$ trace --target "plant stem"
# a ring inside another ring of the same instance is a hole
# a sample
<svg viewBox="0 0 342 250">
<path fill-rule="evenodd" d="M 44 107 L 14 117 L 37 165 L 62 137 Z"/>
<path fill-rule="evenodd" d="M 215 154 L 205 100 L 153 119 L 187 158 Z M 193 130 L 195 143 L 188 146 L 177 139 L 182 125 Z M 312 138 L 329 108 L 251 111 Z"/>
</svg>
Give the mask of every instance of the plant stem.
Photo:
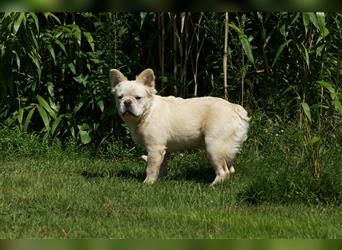
<svg viewBox="0 0 342 250">
<path fill-rule="evenodd" d="M 225 29 L 224 46 L 224 52 L 223 61 L 224 85 L 224 97 L 227 101 L 228 99 L 227 80 L 227 59 L 228 41 L 228 34 L 229 28 L 228 24 L 229 20 L 229 15 L 227 11 L 225 14 Z"/>
</svg>

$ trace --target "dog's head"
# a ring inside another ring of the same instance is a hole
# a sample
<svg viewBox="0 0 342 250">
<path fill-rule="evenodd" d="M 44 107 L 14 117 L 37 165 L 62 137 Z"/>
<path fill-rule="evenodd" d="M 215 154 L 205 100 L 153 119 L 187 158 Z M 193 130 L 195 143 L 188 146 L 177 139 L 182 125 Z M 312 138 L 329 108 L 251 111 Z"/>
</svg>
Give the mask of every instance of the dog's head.
<svg viewBox="0 0 342 250">
<path fill-rule="evenodd" d="M 111 69 L 109 75 L 110 80 L 112 89 L 112 93 L 114 94 L 119 115 L 124 120 L 137 120 L 143 115 L 145 111 L 150 105 L 153 96 L 156 92 L 155 87 L 155 77 L 152 69 L 146 69 L 136 76 L 136 80 L 128 80 L 120 71 L 115 69 Z"/>
</svg>

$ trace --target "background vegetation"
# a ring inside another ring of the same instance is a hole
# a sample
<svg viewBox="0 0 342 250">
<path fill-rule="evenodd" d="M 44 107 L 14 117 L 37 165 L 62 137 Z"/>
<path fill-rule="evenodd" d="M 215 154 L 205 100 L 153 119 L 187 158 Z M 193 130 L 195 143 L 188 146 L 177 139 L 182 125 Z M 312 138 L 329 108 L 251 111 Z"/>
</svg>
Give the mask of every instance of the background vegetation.
<svg viewBox="0 0 342 250">
<path fill-rule="evenodd" d="M 7 195 L 1 196 L 1 224 L 6 225 L 0 232 L 1 237 L 35 236 L 56 237 L 104 236 L 113 237 L 145 236 L 152 231 L 151 237 L 180 237 L 185 234 L 177 229 L 190 227 L 188 237 L 215 237 L 340 237 L 339 210 L 329 207 L 341 205 L 342 198 L 342 113 L 341 70 L 342 13 L 193 13 L 189 12 L 91 13 L 0 13 L 0 181 Z M 144 163 L 137 160 L 142 151 L 134 146 L 124 126 L 117 115 L 108 80 L 109 69 L 117 68 L 131 78 L 147 67 L 153 68 L 157 77 L 158 94 L 188 97 L 211 95 L 222 97 L 245 106 L 252 118 L 249 137 L 236 161 L 237 172 L 231 180 L 217 189 L 208 189 L 207 185 L 214 175 L 204 154 L 196 151 L 171 156 L 169 181 L 159 183 L 156 190 L 139 184 L 144 175 Z M 165 226 L 164 231 L 151 225 L 151 214 L 145 212 L 150 209 L 160 215 L 156 220 Z M 295 211 L 300 211 L 291 225 L 279 222 L 282 212 L 291 217 Z M 222 221 L 222 208 L 239 215 L 234 222 L 233 216 Z M 295 204 L 325 205 L 313 215 L 311 208 Z M 96 223 L 88 227 L 89 211 L 100 211 L 93 219 Z M 257 225 L 253 222 L 260 213 L 271 213 L 267 219 L 259 217 Z M 278 230 L 267 230 L 278 221 L 281 225 Z M 65 215 L 69 219 L 61 224 L 58 213 Z M 81 224 L 78 228 L 72 220 L 77 214 Z M 242 217 L 246 218 L 244 229 L 238 226 Z M 139 225 L 134 231 L 130 228 L 139 217 Z M 175 211 L 169 222 L 161 219 Z M 248 231 L 251 225 L 257 227 L 254 232 Z M 98 231 L 103 222 L 107 227 Z M 113 227 L 124 230 L 112 231 Z M 207 226 L 201 231 L 204 221 Z M 279 209 L 279 205 L 288 207 Z M 17 227 L 19 221 L 23 227 Z M 32 221 L 37 216 L 41 219 Z"/>
<path fill-rule="evenodd" d="M 160 94 L 165 95 L 171 94 L 186 97 L 209 95 L 221 96 L 245 106 L 252 114 L 260 110 L 273 120 L 292 121 L 307 132 L 308 143 L 321 141 L 321 133 L 336 126 L 342 112 L 341 95 L 341 13 L 226 13 L 150 13 L 143 12 L 134 14 L 122 13 L 4 13 L 0 14 L 1 26 L 0 84 L 1 92 L 0 122 L 7 126 L 18 126 L 25 131 L 41 131 L 45 138 L 71 138 L 82 143 L 92 142 L 99 146 L 113 131 L 116 135 L 120 128 L 108 87 L 107 73 L 110 68 L 118 68 L 131 77 L 147 67 L 153 68 L 158 76 L 157 86 Z"/>
</svg>

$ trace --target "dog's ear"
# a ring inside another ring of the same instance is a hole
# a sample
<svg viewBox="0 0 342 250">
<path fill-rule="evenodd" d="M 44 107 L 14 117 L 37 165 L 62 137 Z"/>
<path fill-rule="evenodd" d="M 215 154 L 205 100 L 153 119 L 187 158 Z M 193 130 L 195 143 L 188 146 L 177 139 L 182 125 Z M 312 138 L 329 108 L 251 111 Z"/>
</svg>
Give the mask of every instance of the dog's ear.
<svg viewBox="0 0 342 250">
<path fill-rule="evenodd" d="M 154 73 L 152 69 L 148 68 L 143 71 L 136 77 L 136 81 L 137 81 L 145 85 L 146 86 L 154 89 L 155 87 L 155 77 Z"/>
<path fill-rule="evenodd" d="M 112 91 L 113 92 L 115 86 L 119 83 L 123 81 L 126 81 L 127 79 L 119 70 L 115 69 L 111 69 L 109 73 L 109 78 L 111 83 Z"/>
</svg>

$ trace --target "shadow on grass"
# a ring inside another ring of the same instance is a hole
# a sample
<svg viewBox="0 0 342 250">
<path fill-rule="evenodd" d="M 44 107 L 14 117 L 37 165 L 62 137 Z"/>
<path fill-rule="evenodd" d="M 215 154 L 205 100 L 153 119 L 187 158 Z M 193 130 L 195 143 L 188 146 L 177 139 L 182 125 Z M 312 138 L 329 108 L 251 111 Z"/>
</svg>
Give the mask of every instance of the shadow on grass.
<svg viewBox="0 0 342 250">
<path fill-rule="evenodd" d="M 139 173 L 133 172 L 128 169 L 127 170 L 111 171 L 96 172 L 86 171 L 82 171 L 81 174 L 85 179 L 89 180 L 97 178 L 117 178 L 130 179 L 134 179 L 138 181 L 143 181 L 145 177 L 145 173 Z"/>
<path fill-rule="evenodd" d="M 178 170 L 176 174 L 169 170 L 168 176 L 160 178 L 162 179 L 176 181 L 188 181 L 202 183 L 209 183 L 214 180 L 215 174 L 213 168 L 206 166 L 207 167 L 186 168 L 181 170 Z M 97 178 L 113 178 L 132 179 L 141 182 L 145 179 L 145 171 L 141 172 L 135 172 L 129 169 L 124 169 L 116 171 L 94 171 L 96 172 L 88 171 L 83 171 L 79 174 L 85 178 L 85 179 L 90 180 Z"/>
<path fill-rule="evenodd" d="M 212 167 L 204 166 L 196 166 L 196 168 L 192 167 L 182 169 L 182 171 L 179 171 L 173 175 L 171 170 L 168 177 L 166 177 L 170 180 L 175 180 L 177 181 L 182 180 L 194 182 L 203 183 L 211 183 L 214 179 L 215 175 L 214 170 Z"/>
</svg>

